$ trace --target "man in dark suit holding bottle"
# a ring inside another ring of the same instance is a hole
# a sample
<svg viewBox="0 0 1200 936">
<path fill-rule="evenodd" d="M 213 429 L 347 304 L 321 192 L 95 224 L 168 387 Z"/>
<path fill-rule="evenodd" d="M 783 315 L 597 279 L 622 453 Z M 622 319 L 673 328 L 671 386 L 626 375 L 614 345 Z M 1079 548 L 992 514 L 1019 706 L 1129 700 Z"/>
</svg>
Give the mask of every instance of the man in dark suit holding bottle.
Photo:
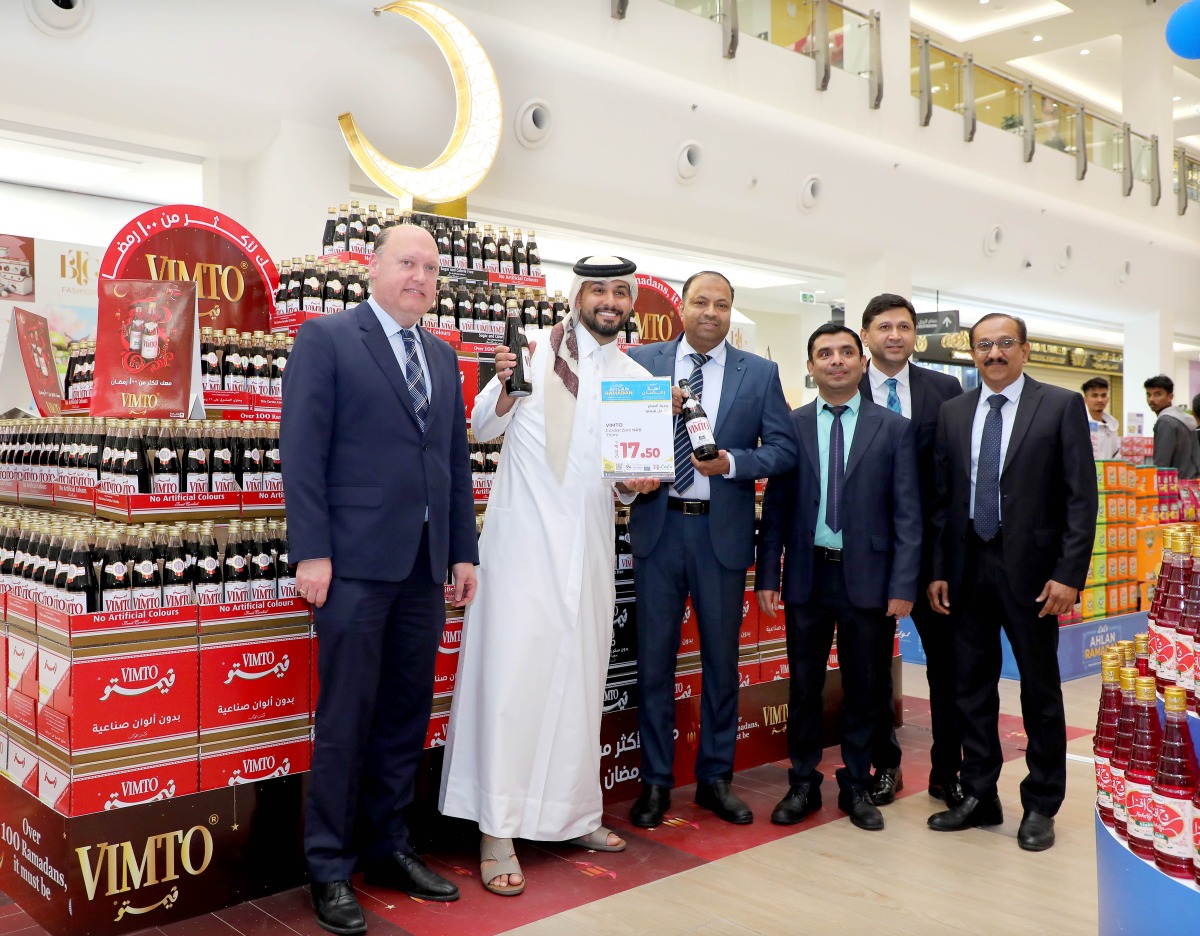
<svg viewBox="0 0 1200 936">
<path fill-rule="evenodd" d="M 476 532 L 463 398 L 456 357 L 448 345 L 416 325 L 434 303 L 439 256 L 433 238 L 419 227 L 408 225 L 381 231 L 370 266 L 372 297 L 355 310 L 310 321 L 300 329 L 284 376 L 281 439 L 291 555 L 297 564 L 297 591 L 315 606 L 320 690 L 304 843 L 319 925 L 342 936 L 365 932 L 365 921 L 349 880 L 360 862 L 368 882 L 430 901 L 457 900 L 458 887 L 429 870 L 412 850 L 401 811 L 410 801 L 431 709 L 434 664 L 445 621 L 443 582 L 452 568 L 456 605 L 469 604 L 475 590 Z"/>
<path fill-rule="evenodd" d="M 864 397 L 913 421 L 918 464 L 917 484 L 908 494 L 919 497 L 924 522 L 918 595 L 911 614 L 925 652 L 933 741 L 930 753 L 931 763 L 928 787 L 930 795 L 953 806 L 962 798 L 958 775 L 961 762 L 961 743 L 954 698 L 955 675 L 953 637 L 946 618 L 933 612 L 924 593 L 931 578 L 932 544 L 932 508 L 935 497 L 933 481 L 933 444 L 941 403 L 962 393 L 961 382 L 949 375 L 918 366 L 910 361 L 916 343 L 916 312 L 910 300 L 896 294 L 882 294 L 869 301 L 863 313 L 861 336 L 870 353 L 870 363 L 858 386 Z M 877 730 L 871 759 L 875 769 L 871 792 L 876 805 L 889 805 L 903 786 L 900 749 L 895 733 L 890 666 L 885 676 L 887 684 L 887 710 Z"/>
<path fill-rule="evenodd" d="M 951 616 L 958 672 L 957 699 L 963 725 L 962 803 L 929 817 L 929 826 L 941 832 L 1002 823 L 1004 814 L 996 791 L 1003 760 L 998 731 L 1001 630 L 1008 636 L 1021 676 L 1021 705 L 1026 735 L 1028 776 L 1020 783 L 1024 815 L 1017 834 L 1019 846 L 1036 852 L 1054 845 L 1054 819 L 1066 792 L 1066 726 L 1057 655 L 1059 615 L 1072 609 L 1086 576 L 1092 550 L 1097 508 L 1097 487 L 1086 411 L 1081 395 L 1041 383 L 1022 373 L 1030 352 L 1024 321 L 1001 312 L 984 316 L 969 330 L 973 356 L 984 386 L 947 402 L 941 409 L 934 450 L 938 498 L 934 520 L 933 578 L 927 593 L 934 611 Z"/>
<path fill-rule="evenodd" d="M 917 595 L 921 545 L 921 522 L 913 423 L 875 403 L 858 389 L 864 366 L 860 337 L 842 324 L 826 323 L 813 332 L 808 345 L 808 367 L 820 397 L 791 413 L 792 428 L 801 454 L 796 470 L 769 480 L 763 506 L 756 583 L 759 610 L 774 618 L 785 596 L 790 684 L 788 726 L 789 790 L 772 814 L 773 823 L 796 824 L 821 805 L 822 693 L 836 622 L 839 667 L 844 691 L 841 732 L 844 767 L 838 768 L 839 806 L 858 828 L 881 831 L 885 822 L 870 793 L 873 737 L 890 705 L 890 672 L 896 620 L 910 613 Z M 784 560 L 782 590 L 780 586 L 780 558 Z"/>
<path fill-rule="evenodd" d="M 742 824 L 753 821 L 751 810 L 731 789 L 737 727 L 738 649 L 747 570 L 754 560 L 755 480 L 790 470 L 796 463 L 796 448 L 788 423 L 788 409 L 775 363 L 728 345 L 734 289 L 724 275 L 706 270 L 684 283 L 682 313 L 684 335 L 676 340 L 630 348 L 630 356 L 654 375 L 687 380 L 713 426 L 718 456 L 703 462 L 692 457 L 686 429 L 676 420 L 675 483 L 639 497 L 631 508 L 630 530 L 638 605 L 638 677 L 642 791 L 632 811 L 633 824 L 647 829 L 660 823 L 670 803 L 674 749 L 674 676 L 686 598 L 690 592 L 698 621 L 702 663 L 701 734 L 695 769 L 697 782 L 696 803 L 727 821 Z M 675 389 L 677 417 L 683 395 Z"/>
</svg>

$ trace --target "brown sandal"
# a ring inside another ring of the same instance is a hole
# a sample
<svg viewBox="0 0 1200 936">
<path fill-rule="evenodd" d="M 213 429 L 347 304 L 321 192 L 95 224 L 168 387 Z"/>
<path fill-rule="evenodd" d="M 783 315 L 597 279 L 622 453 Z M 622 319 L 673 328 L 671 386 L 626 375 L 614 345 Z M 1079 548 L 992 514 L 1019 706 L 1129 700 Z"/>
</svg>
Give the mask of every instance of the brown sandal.
<svg viewBox="0 0 1200 936">
<path fill-rule="evenodd" d="M 625 850 L 626 842 L 621 840 L 619 845 L 608 845 L 608 835 L 617 835 L 606 828 L 601 826 L 591 832 L 581 836 L 568 840 L 567 843 L 591 850 L 607 852 L 620 852 Z"/>
<path fill-rule="evenodd" d="M 522 893 L 526 883 L 519 864 L 516 859 L 512 839 L 500 839 L 484 836 L 480 844 L 480 864 L 481 881 L 486 889 L 493 893 L 504 896 L 515 896 Z M 524 878 L 519 885 L 500 886 L 491 883 L 501 876 L 519 874 Z M 491 868 L 485 870 L 484 863 L 490 861 L 496 862 Z"/>
</svg>

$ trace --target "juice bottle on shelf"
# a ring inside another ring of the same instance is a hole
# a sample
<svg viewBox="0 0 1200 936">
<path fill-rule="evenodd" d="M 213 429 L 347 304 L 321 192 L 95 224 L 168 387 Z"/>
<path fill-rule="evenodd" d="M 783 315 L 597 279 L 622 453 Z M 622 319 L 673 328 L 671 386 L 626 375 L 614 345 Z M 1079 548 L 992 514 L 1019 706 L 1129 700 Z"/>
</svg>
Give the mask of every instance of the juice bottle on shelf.
<svg viewBox="0 0 1200 936">
<path fill-rule="evenodd" d="M 1094 756 L 1097 790 L 1096 798 L 1098 811 L 1103 822 L 1111 827 L 1113 823 L 1113 780 L 1110 765 L 1116 738 L 1121 702 L 1116 654 L 1105 658 L 1102 663 L 1102 687 L 1097 724 L 1094 740 Z"/>
<path fill-rule="evenodd" d="M 1162 602 L 1164 591 L 1163 587 L 1168 577 L 1173 547 L 1172 533 L 1173 528 L 1166 526 L 1163 530 L 1163 553 L 1162 558 L 1155 582 L 1154 594 L 1147 614 L 1150 651 L 1149 665 L 1153 674 L 1157 664 L 1158 641 L 1157 619 Z"/>
<path fill-rule="evenodd" d="M 1151 785 L 1155 777 L 1162 740 L 1162 730 L 1157 713 L 1155 683 L 1153 677 L 1138 677 L 1135 689 L 1136 698 L 1132 742 L 1129 762 L 1125 775 L 1127 827 L 1130 850 L 1140 857 L 1150 860 L 1154 859 L 1154 808 Z"/>
<path fill-rule="evenodd" d="M 1116 739 L 1110 765 L 1113 782 L 1113 799 L 1114 829 L 1121 838 L 1127 838 L 1126 769 L 1129 765 L 1132 746 L 1137 672 L 1134 667 L 1122 667 L 1119 671 L 1121 702 Z"/>
<path fill-rule="evenodd" d="M 1196 683 L 1195 676 L 1195 648 L 1197 632 L 1200 628 L 1200 536 L 1193 538 L 1192 551 L 1192 565 L 1185 584 L 1185 601 L 1176 636 L 1176 656 L 1177 685 L 1184 689 L 1189 699 L 1189 705 L 1194 704 Z"/>
<path fill-rule="evenodd" d="M 1187 722 L 1187 702 L 1185 690 L 1180 687 L 1168 687 L 1165 691 L 1165 720 L 1160 754 L 1152 786 L 1152 797 L 1154 808 L 1154 859 L 1156 866 L 1172 877 L 1190 879 L 1193 875 L 1193 800 L 1196 795 L 1200 769 Z"/>
<path fill-rule="evenodd" d="M 1157 690 L 1161 692 L 1167 687 L 1176 685 L 1177 667 L 1175 656 L 1177 628 L 1181 618 L 1185 599 L 1185 581 L 1192 567 L 1190 532 L 1178 531 L 1171 538 L 1173 543 L 1172 560 L 1163 588 L 1165 592 L 1155 621 L 1158 634 L 1158 647 L 1155 671 Z"/>
<path fill-rule="evenodd" d="M 1149 643 L 1149 633 L 1141 633 L 1136 635 L 1133 644 L 1134 659 L 1132 664 L 1137 667 L 1139 675 L 1144 676 L 1153 675 L 1150 662 Z"/>
</svg>

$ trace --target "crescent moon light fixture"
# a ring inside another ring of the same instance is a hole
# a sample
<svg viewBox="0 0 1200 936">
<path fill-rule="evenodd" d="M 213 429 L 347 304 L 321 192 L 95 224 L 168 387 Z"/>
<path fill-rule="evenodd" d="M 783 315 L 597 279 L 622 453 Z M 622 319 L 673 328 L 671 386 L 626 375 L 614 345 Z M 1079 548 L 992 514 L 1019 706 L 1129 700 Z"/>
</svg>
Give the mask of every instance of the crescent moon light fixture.
<svg viewBox="0 0 1200 936">
<path fill-rule="evenodd" d="M 351 112 L 338 117 L 340 129 L 355 160 L 372 181 L 391 194 L 403 198 L 408 196 L 433 203 L 446 203 L 462 198 L 480 184 L 493 164 L 500 142 L 502 123 L 502 104 L 496 75 L 480 43 L 462 22 L 436 5 L 422 0 L 398 0 L 375 9 L 374 13 L 391 12 L 406 17 L 421 26 L 437 44 L 449 65 L 454 81 L 457 108 L 453 134 L 442 152 L 430 165 L 420 168 L 405 166 L 389 160 L 365 138 Z"/>
</svg>

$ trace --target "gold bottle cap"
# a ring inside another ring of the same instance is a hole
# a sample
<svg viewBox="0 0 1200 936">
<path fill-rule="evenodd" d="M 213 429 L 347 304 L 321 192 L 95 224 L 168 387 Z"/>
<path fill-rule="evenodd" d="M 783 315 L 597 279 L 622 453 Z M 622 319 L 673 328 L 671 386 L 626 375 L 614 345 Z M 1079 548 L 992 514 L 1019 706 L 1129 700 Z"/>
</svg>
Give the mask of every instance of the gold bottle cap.
<svg viewBox="0 0 1200 936">
<path fill-rule="evenodd" d="M 339 205 L 340 211 L 344 212 L 348 211 L 348 205 L 343 203 Z"/>
<path fill-rule="evenodd" d="M 1147 652 L 1149 644 L 1149 634 L 1144 632 L 1135 635 L 1134 642 L 1135 651 L 1140 652 Z M 1129 642 L 1121 642 L 1125 644 Z"/>
<path fill-rule="evenodd" d="M 1118 683 L 1119 679 L 1118 672 L 1119 668 L 1117 660 L 1113 658 L 1102 661 L 1102 682 L 1107 683 Z"/>
<path fill-rule="evenodd" d="M 1156 701 L 1156 688 L 1155 677 L 1151 676 L 1137 676 L 1135 686 L 1136 700 L 1140 702 L 1152 701 Z"/>
<path fill-rule="evenodd" d="M 1136 682 L 1139 677 L 1137 667 L 1126 666 L 1119 669 L 1119 675 L 1121 691 L 1134 692 L 1136 688 Z"/>
<path fill-rule="evenodd" d="M 1164 707 L 1167 712 L 1187 712 L 1187 692 L 1183 687 L 1169 687 L 1164 690 Z"/>
</svg>

